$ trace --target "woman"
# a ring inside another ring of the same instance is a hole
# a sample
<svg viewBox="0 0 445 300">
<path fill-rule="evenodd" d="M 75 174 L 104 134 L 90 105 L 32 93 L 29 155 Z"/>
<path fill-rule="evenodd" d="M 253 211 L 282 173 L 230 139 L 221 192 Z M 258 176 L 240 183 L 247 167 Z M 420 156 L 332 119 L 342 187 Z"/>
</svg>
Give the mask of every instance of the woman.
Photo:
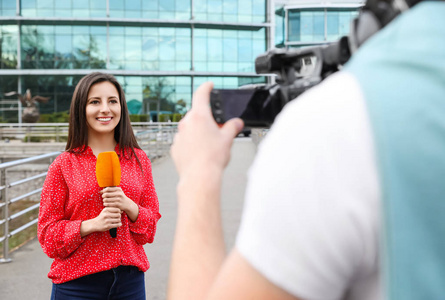
<svg viewBox="0 0 445 300">
<path fill-rule="evenodd" d="M 73 95 L 70 111 L 69 133 L 65 152 L 58 156 L 51 165 L 42 191 L 38 225 L 38 238 L 44 251 L 49 257 L 54 259 L 48 276 L 53 282 L 52 299 L 145 299 L 145 286 L 144 273 L 150 266 L 143 248 L 144 244 L 153 242 L 157 222 L 160 217 L 158 201 L 153 182 L 150 162 L 146 155 L 139 147 L 131 127 L 125 96 L 121 87 L 112 75 L 100 73 L 92 73 L 82 78 L 77 85 Z M 114 151 L 118 154 L 121 167 L 121 186 L 101 189 L 96 180 L 95 170 L 97 155 L 105 151 Z M 112 238 L 108 232 L 112 228 L 117 228 L 117 238 Z"/>
</svg>

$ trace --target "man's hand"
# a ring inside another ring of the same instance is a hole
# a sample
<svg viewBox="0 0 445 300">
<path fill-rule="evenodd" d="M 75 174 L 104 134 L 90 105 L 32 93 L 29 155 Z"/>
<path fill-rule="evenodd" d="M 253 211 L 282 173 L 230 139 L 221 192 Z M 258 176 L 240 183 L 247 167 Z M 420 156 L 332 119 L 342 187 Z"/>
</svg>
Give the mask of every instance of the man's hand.
<svg viewBox="0 0 445 300">
<path fill-rule="evenodd" d="M 232 119 L 227 122 L 220 128 L 213 118 L 209 104 L 210 100 L 210 93 L 213 88 L 213 83 L 208 82 L 201 85 L 194 94 L 193 99 L 192 108 L 180 122 L 178 128 L 178 133 L 175 137 L 171 152 L 174 161 L 180 178 L 190 173 L 208 171 L 221 173 L 228 163 L 230 156 L 230 150 L 234 137 L 240 132 L 243 127 L 243 122 L 239 119 Z"/>
</svg>

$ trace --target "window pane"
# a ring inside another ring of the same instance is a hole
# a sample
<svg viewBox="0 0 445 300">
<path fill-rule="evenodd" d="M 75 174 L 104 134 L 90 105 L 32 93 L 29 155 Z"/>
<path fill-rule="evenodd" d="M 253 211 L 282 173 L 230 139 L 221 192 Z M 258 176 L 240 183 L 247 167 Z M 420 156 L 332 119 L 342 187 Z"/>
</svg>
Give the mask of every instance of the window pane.
<svg viewBox="0 0 445 300">
<path fill-rule="evenodd" d="M 156 36 L 154 37 L 144 37 L 142 47 L 142 59 L 148 61 L 155 61 L 159 60 L 159 58 L 158 37 Z"/>
<path fill-rule="evenodd" d="M 266 45 L 265 40 L 253 40 L 253 57 L 257 57 L 257 56 L 266 52 Z"/>
<path fill-rule="evenodd" d="M 87 11 L 89 8 L 89 1 L 87 0 L 73 0 L 73 8 L 76 9 L 84 9 L 82 10 Z"/>
<path fill-rule="evenodd" d="M 206 13 L 207 11 L 207 0 L 194 0 L 194 12 L 197 13 Z"/>
<path fill-rule="evenodd" d="M 17 65 L 17 39 L 18 33 L 17 26 L 13 25 L 5 25 L 0 27 L 0 46 L 2 50 L 0 54 L 1 65 L 0 68 L 3 69 L 15 69 Z"/>
<path fill-rule="evenodd" d="M 125 41 L 125 59 L 128 60 L 141 60 L 141 51 L 142 47 L 141 42 L 142 42 L 140 37 L 138 36 L 126 36 Z"/>
<path fill-rule="evenodd" d="M 37 0 L 36 2 L 38 10 L 39 9 L 53 9 L 54 7 L 54 0 Z"/>
<path fill-rule="evenodd" d="M 223 13 L 225 14 L 236 15 L 238 12 L 238 1 L 236 0 L 224 0 L 223 5 Z"/>
<path fill-rule="evenodd" d="M 105 10 L 106 12 L 106 6 L 107 0 L 90 0 L 90 9 L 99 10 Z M 59 2 L 65 2 L 63 1 L 56 1 Z M 70 1 L 65 1 L 68 2 Z"/>
<path fill-rule="evenodd" d="M 55 49 L 56 55 L 57 55 L 62 58 L 66 58 L 70 56 L 72 51 L 72 36 L 70 35 L 56 35 L 55 38 Z"/>
<path fill-rule="evenodd" d="M 339 16 L 338 12 L 327 12 L 327 34 L 330 35 L 338 35 L 339 31 Z"/>
<path fill-rule="evenodd" d="M 207 49 L 210 49 L 209 54 L 209 60 L 222 62 L 223 58 L 223 43 L 221 38 L 208 38 L 208 45 Z"/>
<path fill-rule="evenodd" d="M 75 59 L 81 61 L 85 60 L 89 60 L 89 50 L 90 52 L 89 45 L 89 35 L 85 36 L 79 35 L 74 35 L 73 38 L 73 46 L 74 44 L 73 52 Z"/>
<path fill-rule="evenodd" d="M 0 5 L 0 16 L 15 16 L 16 12 L 16 1 L 6 0 L 1 0 Z"/>
<path fill-rule="evenodd" d="M 24 8 L 35 8 L 36 6 L 36 0 L 21 0 L 21 6 L 22 10 Z"/>
<path fill-rule="evenodd" d="M 175 0 L 163 0 L 159 2 L 160 11 L 166 11 L 173 12 L 175 8 Z M 186 1 L 188 0 L 184 0 Z"/>
<path fill-rule="evenodd" d="M 110 36 L 110 59 L 118 60 L 119 61 L 124 59 L 124 49 L 123 36 Z"/>
<path fill-rule="evenodd" d="M 317 41 L 323 41 L 324 39 L 324 31 L 325 33 L 324 24 L 324 12 L 314 12 L 313 17 L 313 24 L 314 28 L 313 29 L 314 39 Z"/>
<path fill-rule="evenodd" d="M 252 52 L 252 40 L 250 39 L 240 39 L 239 42 L 238 53 L 239 61 L 246 62 L 253 62 L 254 60 L 254 58 Z"/>
<path fill-rule="evenodd" d="M 0 76 L 0 94 L 3 94 L 12 91 L 16 91 L 17 89 L 18 76 Z M 18 122 L 18 111 L 4 111 L 0 110 L 0 121 L 10 123 L 14 123 Z M 9 104 L 8 107 L 10 107 Z"/>
<path fill-rule="evenodd" d="M 223 46 L 224 44 L 224 61 L 227 62 L 231 62 L 238 61 L 238 39 L 232 38 L 225 38 L 224 41 Z"/>
<path fill-rule="evenodd" d="M 350 30 L 350 26 L 352 21 L 354 17 L 350 12 L 340 12 L 339 15 L 339 35 L 346 35 L 348 34 Z"/>
<path fill-rule="evenodd" d="M 176 40 L 176 58 L 177 60 L 186 61 L 190 61 L 191 59 L 191 45 L 190 38 L 184 37 L 177 37 Z"/>
<path fill-rule="evenodd" d="M 238 2 L 238 10 L 240 14 L 247 15 L 252 15 L 252 0 L 241 0 L 239 1 Z"/>
<path fill-rule="evenodd" d="M 141 0 L 124 0 L 125 4 L 125 9 L 128 10 L 140 10 L 142 9 Z"/>
<path fill-rule="evenodd" d="M 210 14 L 221 14 L 223 10 L 222 4 L 222 0 L 208 0 L 207 12 Z M 213 16 L 212 17 L 213 19 Z"/>
<path fill-rule="evenodd" d="M 107 52 L 106 35 L 93 35 L 89 38 L 91 38 L 90 42 L 91 52 L 91 57 L 93 57 L 98 60 L 100 60 L 104 62 L 106 62 Z"/>
<path fill-rule="evenodd" d="M 124 8 L 124 1 L 120 0 L 108 0 L 109 2 L 110 11 L 111 10 L 123 10 Z M 149 1 L 147 2 L 151 2 L 153 1 Z"/>
<path fill-rule="evenodd" d="M 174 38 L 171 36 L 167 35 L 164 35 L 160 36 L 159 44 L 159 48 L 160 60 L 163 61 L 171 61 L 175 59 L 175 45 Z"/>
<path fill-rule="evenodd" d="M 159 9 L 159 5 L 158 1 L 154 0 L 152 1 L 142 1 L 142 8 L 145 10 L 157 10 Z"/>
<path fill-rule="evenodd" d="M 266 1 L 264 0 L 253 0 L 253 14 L 256 15 L 261 16 L 263 17 L 263 21 L 265 20 L 266 10 Z"/>
<path fill-rule="evenodd" d="M 194 60 L 197 61 L 207 61 L 207 42 L 205 37 L 195 37 L 194 42 Z"/>
<path fill-rule="evenodd" d="M 90 27 L 88 26 L 73 26 L 73 35 L 89 35 L 90 31 Z"/>
<path fill-rule="evenodd" d="M 301 12 L 301 41 L 313 41 L 313 13 L 311 12 Z"/>
<path fill-rule="evenodd" d="M 301 39 L 301 13 L 298 11 L 289 11 L 288 18 L 289 19 L 288 24 L 288 40 L 291 41 L 300 41 Z"/>
</svg>

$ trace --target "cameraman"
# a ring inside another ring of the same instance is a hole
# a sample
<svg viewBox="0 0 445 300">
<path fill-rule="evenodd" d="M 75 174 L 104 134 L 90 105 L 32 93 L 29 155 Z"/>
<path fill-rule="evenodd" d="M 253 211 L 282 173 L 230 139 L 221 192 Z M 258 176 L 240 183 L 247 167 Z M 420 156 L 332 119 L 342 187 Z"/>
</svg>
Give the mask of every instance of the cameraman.
<svg viewBox="0 0 445 300">
<path fill-rule="evenodd" d="M 210 83 L 204 84 L 194 93 L 192 109 L 181 123 L 171 151 L 180 177 L 177 189 L 178 199 L 178 214 L 169 285 L 169 299 L 384 299 L 441 299 L 445 293 L 445 216 L 445 172 L 445 3 L 441 1 L 407 1 L 410 7 L 385 26 L 385 6 L 406 6 L 405 0 L 370 1 L 366 4 L 385 27 L 365 43 L 343 69 L 287 105 L 260 146 L 256 159 L 250 170 L 243 216 L 235 248 L 226 259 L 222 230 L 219 200 L 223 170 L 228 163 L 233 139 L 243 126 L 242 121 L 233 119 L 220 128 L 214 123 L 209 106 Z"/>
</svg>

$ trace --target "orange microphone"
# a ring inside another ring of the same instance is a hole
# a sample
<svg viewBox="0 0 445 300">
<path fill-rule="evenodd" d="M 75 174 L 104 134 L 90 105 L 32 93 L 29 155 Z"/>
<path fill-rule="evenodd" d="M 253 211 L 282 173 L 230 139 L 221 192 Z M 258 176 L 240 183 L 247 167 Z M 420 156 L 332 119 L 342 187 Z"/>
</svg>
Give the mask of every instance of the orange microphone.
<svg viewBox="0 0 445 300">
<path fill-rule="evenodd" d="M 115 151 L 110 151 L 99 153 L 97 158 L 96 169 L 96 176 L 99 186 L 103 188 L 108 187 L 114 187 L 120 184 L 121 175 L 121 171 L 119 159 Z M 109 231 L 112 238 L 116 238 L 117 234 L 117 228 L 113 228 L 109 230 Z"/>
</svg>

